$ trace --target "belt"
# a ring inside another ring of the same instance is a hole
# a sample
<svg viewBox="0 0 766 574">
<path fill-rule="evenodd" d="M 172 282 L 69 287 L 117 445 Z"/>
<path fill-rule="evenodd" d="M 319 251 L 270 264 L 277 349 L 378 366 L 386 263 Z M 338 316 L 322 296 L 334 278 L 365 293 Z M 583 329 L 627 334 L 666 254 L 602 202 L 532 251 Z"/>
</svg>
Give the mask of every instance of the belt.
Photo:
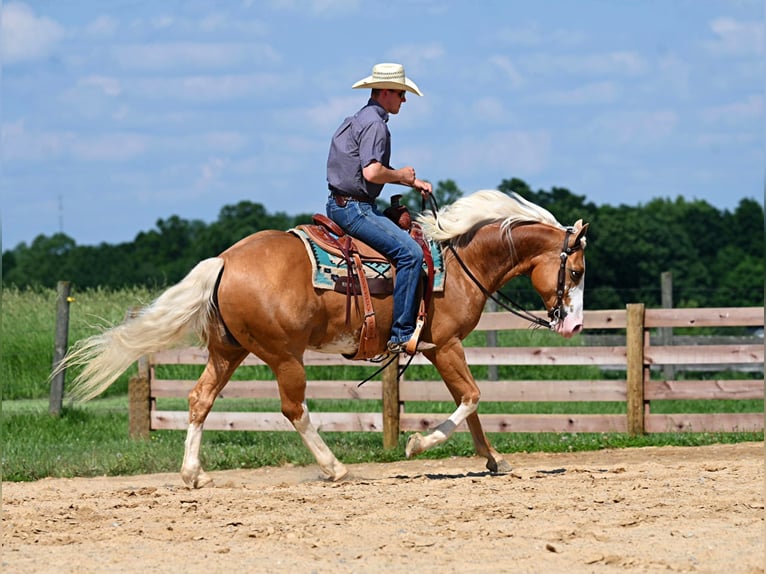
<svg viewBox="0 0 766 574">
<path fill-rule="evenodd" d="M 331 195 L 339 207 L 345 207 L 349 201 L 353 201 L 365 203 L 372 205 L 375 205 L 375 200 L 369 197 L 362 197 L 348 194 L 332 186 L 328 186 Z"/>
</svg>

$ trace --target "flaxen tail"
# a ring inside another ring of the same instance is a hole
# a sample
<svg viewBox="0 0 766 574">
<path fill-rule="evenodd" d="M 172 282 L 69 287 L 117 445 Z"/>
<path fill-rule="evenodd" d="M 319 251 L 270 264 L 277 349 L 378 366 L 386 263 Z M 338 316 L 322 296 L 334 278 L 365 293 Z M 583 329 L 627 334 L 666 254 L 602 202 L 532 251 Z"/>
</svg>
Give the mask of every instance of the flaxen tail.
<svg viewBox="0 0 766 574">
<path fill-rule="evenodd" d="M 191 333 L 197 335 L 203 343 L 207 343 L 209 325 L 215 311 L 213 301 L 216 284 L 224 263 L 221 258 L 209 258 L 198 263 L 181 282 L 169 288 L 137 316 L 119 325 L 77 343 L 57 368 L 56 373 L 71 366 L 85 366 L 74 380 L 68 396 L 77 401 L 87 401 L 107 389 L 130 365 L 146 354 L 170 348 L 181 342 Z"/>
</svg>

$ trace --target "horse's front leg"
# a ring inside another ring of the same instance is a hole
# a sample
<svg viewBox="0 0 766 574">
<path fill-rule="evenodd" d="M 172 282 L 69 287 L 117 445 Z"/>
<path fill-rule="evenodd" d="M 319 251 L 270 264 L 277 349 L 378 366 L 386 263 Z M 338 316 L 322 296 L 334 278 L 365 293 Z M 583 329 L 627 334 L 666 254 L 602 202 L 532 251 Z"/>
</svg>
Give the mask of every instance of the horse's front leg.
<svg viewBox="0 0 766 574">
<path fill-rule="evenodd" d="M 222 356 L 214 348 L 210 348 L 210 357 L 206 366 L 196 385 L 189 394 L 189 422 L 181 471 L 181 476 L 184 483 L 193 488 L 201 488 L 211 483 L 212 479 L 206 474 L 202 468 L 199 455 L 204 423 L 212 407 L 217 396 L 226 384 L 237 367 L 248 353 L 242 348 Z"/>
<path fill-rule="evenodd" d="M 441 375 L 458 406 L 454 412 L 427 435 L 415 433 L 408 438 L 405 453 L 408 458 L 423 452 L 437 445 L 445 442 L 462 422 L 475 413 L 480 397 L 480 392 L 473 379 L 467 366 L 462 345 L 459 340 L 455 340 L 435 350 L 424 353 L 437 369 Z"/>
<path fill-rule="evenodd" d="M 428 435 L 416 433 L 408 438 L 405 454 L 409 458 L 446 441 L 460 423 L 465 421 L 470 429 L 477 454 L 487 459 L 487 468 L 493 472 L 507 472 L 511 470 L 510 466 L 490 444 L 483 430 L 476 410 L 480 399 L 480 391 L 468 368 L 461 341 L 457 340 L 432 352 L 433 356 L 426 354 L 439 372 L 458 407 L 449 418 L 441 423 Z"/>
</svg>

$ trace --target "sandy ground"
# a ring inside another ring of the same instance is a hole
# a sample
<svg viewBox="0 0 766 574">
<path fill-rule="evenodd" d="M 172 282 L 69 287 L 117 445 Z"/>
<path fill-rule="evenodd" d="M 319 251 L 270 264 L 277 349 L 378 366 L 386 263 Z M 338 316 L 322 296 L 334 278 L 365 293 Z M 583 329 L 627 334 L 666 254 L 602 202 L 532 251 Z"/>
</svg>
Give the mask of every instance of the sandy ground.
<svg viewBox="0 0 766 574">
<path fill-rule="evenodd" d="M 186 489 L 177 474 L 81 479 L 47 479 L 32 483 L 3 483 L 3 551 L 1 571 L 5 573 L 138 572 L 194 574 L 268 572 L 315 573 L 479 572 L 550 573 L 662 572 L 749 573 L 764 572 L 764 443 L 690 448 L 651 448 L 563 454 L 520 454 L 509 457 L 516 470 L 510 475 L 489 475 L 476 457 L 350 465 L 350 478 L 337 484 L 319 480 L 317 467 L 290 467 L 214 472 L 215 486 L 199 490 Z"/>
</svg>

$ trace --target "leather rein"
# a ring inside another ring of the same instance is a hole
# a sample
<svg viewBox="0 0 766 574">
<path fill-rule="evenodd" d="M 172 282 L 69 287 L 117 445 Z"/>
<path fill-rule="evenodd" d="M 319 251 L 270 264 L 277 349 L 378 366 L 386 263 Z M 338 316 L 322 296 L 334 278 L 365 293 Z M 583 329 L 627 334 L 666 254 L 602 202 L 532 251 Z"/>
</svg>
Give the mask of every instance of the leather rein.
<svg viewBox="0 0 766 574">
<path fill-rule="evenodd" d="M 574 228 L 570 226 L 565 229 L 565 235 L 560 256 L 560 265 L 558 273 L 556 290 L 557 296 L 556 305 L 548 311 L 549 320 L 543 319 L 533 314 L 501 292 L 491 293 L 474 275 L 460 256 L 452 243 L 447 246 L 465 273 L 487 298 L 493 301 L 501 308 L 535 325 L 552 329 L 562 319 L 563 311 L 563 300 L 566 284 L 566 264 L 570 255 L 583 248 L 580 242 L 569 247 L 569 239 L 574 233 Z M 434 215 L 437 211 L 436 202 L 432 199 L 434 206 Z"/>
</svg>

